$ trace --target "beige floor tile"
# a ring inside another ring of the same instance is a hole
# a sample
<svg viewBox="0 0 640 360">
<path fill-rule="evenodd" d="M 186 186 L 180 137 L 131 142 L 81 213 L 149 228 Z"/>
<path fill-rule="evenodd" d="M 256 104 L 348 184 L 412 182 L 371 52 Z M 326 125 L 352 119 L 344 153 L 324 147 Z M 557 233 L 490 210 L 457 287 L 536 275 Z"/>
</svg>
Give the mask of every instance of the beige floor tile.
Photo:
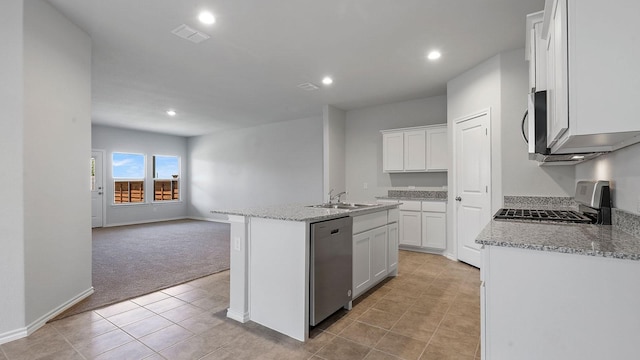
<svg viewBox="0 0 640 360">
<path fill-rule="evenodd" d="M 399 358 L 390 354 L 382 352 L 378 350 L 372 349 L 369 353 L 365 358 L 365 360 L 397 360 L 401 358 Z"/>
<path fill-rule="evenodd" d="M 333 334 L 338 334 L 348 326 L 353 323 L 354 320 L 349 316 L 347 311 L 340 310 L 329 317 L 316 326 L 316 328 L 329 332 Z"/>
<path fill-rule="evenodd" d="M 335 337 L 332 341 L 317 352 L 316 355 L 324 359 L 331 360 L 355 360 L 364 359 L 371 349 L 368 347 L 340 337 Z"/>
<path fill-rule="evenodd" d="M 174 323 L 159 315 L 154 315 L 154 316 L 146 318 L 137 322 L 125 326 L 121 329 L 128 333 L 132 336 L 136 338 L 140 338 L 162 329 L 169 326 Z"/>
<path fill-rule="evenodd" d="M 162 350 L 186 339 L 194 335 L 193 333 L 175 324 L 159 330 L 155 332 L 140 338 L 139 340 L 144 344 L 157 352 Z"/>
<path fill-rule="evenodd" d="M 156 315 L 155 313 L 144 308 L 137 308 L 118 314 L 117 314 L 107 318 L 107 320 L 119 327 L 122 327 L 127 325 Z"/>
<path fill-rule="evenodd" d="M 424 296 L 417 300 L 415 304 L 410 307 L 409 310 L 415 312 L 424 314 L 441 313 L 446 313 L 450 307 L 454 300 L 453 296 L 443 298 Z"/>
<path fill-rule="evenodd" d="M 68 340 L 72 343 L 76 343 L 84 340 L 88 340 L 91 338 L 117 329 L 116 325 L 101 317 L 96 321 L 90 321 L 80 322 L 76 321 L 58 324 L 58 322 L 53 322 L 52 325 Z"/>
<path fill-rule="evenodd" d="M 418 340 L 405 336 L 389 332 L 381 339 L 375 347 L 375 349 L 388 353 L 401 358 L 411 360 L 419 358 L 427 345 L 427 342 Z"/>
<path fill-rule="evenodd" d="M 1 345 L 0 346 L 1 349 L 10 360 L 24 355 L 22 354 L 37 354 L 30 349 L 41 349 L 46 350 L 48 344 L 56 344 L 65 342 L 64 338 L 51 324 L 47 324 L 28 337 L 23 338 Z"/>
<path fill-rule="evenodd" d="M 170 297 L 171 296 L 161 291 L 157 292 L 152 293 L 136 298 L 132 299 L 131 301 L 141 306 L 144 306 Z"/>
<path fill-rule="evenodd" d="M 429 345 L 424 352 L 420 359 L 421 360 L 474 360 L 473 356 L 470 357 L 465 355 L 457 354 L 449 349 L 445 349 Z"/>
<path fill-rule="evenodd" d="M 464 295 L 459 293 L 455 301 L 452 302 L 451 306 L 446 314 L 454 315 L 467 316 L 477 318 L 480 316 L 480 305 L 479 300 L 480 299 L 476 300 L 468 295 Z"/>
<path fill-rule="evenodd" d="M 277 360 L 305 360 L 310 358 L 313 354 L 306 351 L 300 347 L 290 347 L 275 345 L 275 346 L 263 354 L 259 357 L 260 359 Z"/>
<path fill-rule="evenodd" d="M 228 320 L 209 329 L 198 335 L 199 336 L 205 339 L 209 342 L 212 347 L 218 348 L 222 347 L 228 344 L 232 341 L 243 335 L 244 330 L 242 325 L 232 320 Z"/>
<path fill-rule="evenodd" d="M 148 357 L 145 357 L 144 360 L 166 360 L 166 359 L 157 353 L 155 353 Z"/>
<path fill-rule="evenodd" d="M 234 360 L 236 359 L 233 354 L 223 349 L 220 349 L 202 358 L 201 360 Z"/>
<path fill-rule="evenodd" d="M 177 307 L 184 305 L 188 303 L 179 299 L 172 297 L 166 299 L 146 305 L 145 308 L 155 313 L 159 314 Z"/>
<path fill-rule="evenodd" d="M 256 359 L 273 349 L 275 346 L 275 342 L 270 337 L 257 335 L 250 332 L 244 332 L 242 335 L 234 339 L 223 347 L 226 350 L 234 355 L 236 359 Z"/>
<path fill-rule="evenodd" d="M 212 295 L 212 294 L 205 290 L 200 288 L 194 288 L 194 289 L 186 292 L 175 295 L 173 296 L 175 297 L 182 300 L 190 303 L 196 300 L 208 297 Z"/>
<path fill-rule="evenodd" d="M 200 335 L 198 336 L 194 336 L 169 347 L 161 351 L 160 354 L 167 359 L 178 360 L 183 360 L 198 359 L 217 350 L 222 347 L 220 344 L 210 341 L 211 339 L 206 336 Z"/>
<path fill-rule="evenodd" d="M 440 325 L 440 329 L 448 330 L 448 331 L 460 333 L 475 337 L 477 339 L 480 335 L 480 320 L 479 316 L 475 317 L 452 315 L 447 314 L 444 318 Z"/>
<path fill-rule="evenodd" d="M 450 355 L 474 357 L 478 348 L 479 338 L 476 338 L 467 334 L 457 333 L 443 329 L 439 329 L 430 341 L 429 346 L 435 352 Z"/>
<path fill-rule="evenodd" d="M 146 358 L 154 353 L 153 351 L 141 343 L 137 341 L 133 341 L 101 354 L 94 359 L 97 360 L 110 360 L 114 359 L 123 360 L 138 360 Z"/>
<path fill-rule="evenodd" d="M 96 310 L 94 311 L 98 314 L 106 318 L 110 317 L 114 315 L 141 307 L 139 305 L 131 301 L 125 301 Z"/>
<path fill-rule="evenodd" d="M 173 287 L 162 290 L 163 293 L 173 296 L 179 294 L 195 289 L 193 288 L 195 287 L 189 284 L 185 283 L 185 284 L 178 285 Z"/>
<path fill-rule="evenodd" d="M 121 330 L 118 329 L 92 338 L 74 345 L 74 346 L 81 354 L 87 358 L 93 358 L 107 351 L 111 350 L 134 340 L 130 335 Z"/>
<path fill-rule="evenodd" d="M 385 297 L 376 302 L 371 308 L 394 314 L 400 316 L 405 313 L 410 306 L 416 302 L 412 298 L 410 302 L 401 302 L 388 299 Z"/>
<path fill-rule="evenodd" d="M 220 316 L 216 316 L 213 312 L 204 311 L 194 316 L 184 320 L 178 323 L 179 325 L 195 334 L 201 333 L 211 328 L 224 322 L 224 321 Z"/>
<path fill-rule="evenodd" d="M 403 315 L 403 316 L 394 326 L 391 330 L 392 332 L 413 338 L 419 340 L 428 342 L 437 328 L 444 316 L 442 313 L 422 314 L 409 311 Z"/>
<path fill-rule="evenodd" d="M 373 347 L 388 331 L 377 327 L 376 327 L 357 321 L 350 325 L 341 332 L 339 336 L 360 344 L 370 347 Z"/>
<path fill-rule="evenodd" d="M 4 353 L 0 347 L 0 360 L 7 360 L 6 355 L 5 357 Z"/>
<path fill-rule="evenodd" d="M 51 324 L 58 330 L 71 328 L 77 326 L 81 326 L 93 322 L 105 319 L 100 315 L 93 311 L 86 312 L 75 315 L 51 322 Z"/>
<path fill-rule="evenodd" d="M 165 312 L 160 313 L 160 315 L 176 323 L 185 320 L 189 318 L 200 314 L 205 311 L 200 308 L 190 304 L 184 304 L 184 305 L 174 308 Z"/>
<path fill-rule="evenodd" d="M 390 330 L 400 318 L 402 314 L 395 314 L 375 309 L 370 309 L 357 319 L 360 321 L 366 323 L 370 325 L 382 328 L 386 330 Z"/>
<path fill-rule="evenodd" d="M 69 346 L 69 347 L 59 351 L 46 355 L 41 354 L 37 354 L 37 359 L 40 360 L 85 360 L 85 358 L 77 351 Z"/>
<path fill-rule="evenodd" d="M 60 356 L 67 354 L 71 354 L 75 352 L 71 345 L 65 340 L 63 336 L 59 335 L 39 340 L 39 341 L 31 343 L 27 348 L 14 348 L 11 350 L 4 349 L 6 355 L 9 360 L 24 360 L 37 359 L 45 356 L 53 359 L 60 358 Z"/>
<path fill-rule="evenodd" d="M 229 308 L 229 301 L 226 297 L 218 295 L 213 295 L 208 297 L 199 299 L 191 302 L 191 304 L 200 308 L 207 311 L 211 310 L 215 312 L 225 309 Z"/>
</svg>

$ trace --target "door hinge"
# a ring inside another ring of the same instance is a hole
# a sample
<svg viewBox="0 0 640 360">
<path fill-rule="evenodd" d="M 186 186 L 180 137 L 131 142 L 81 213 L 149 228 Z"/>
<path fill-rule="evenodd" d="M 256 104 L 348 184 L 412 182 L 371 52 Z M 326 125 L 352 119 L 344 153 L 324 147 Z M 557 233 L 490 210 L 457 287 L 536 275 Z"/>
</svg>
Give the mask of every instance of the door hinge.
<svg viewBox="0 0 640 360">
<path fill-rule="evenodd" d="M 488 193 L 488 186 L 485 186 L 485 192 Z"/>
<path fill-rule="evenodd" d="M 488 130 L 489 129 L 485 128 L 485 133 L 486 137 L 488 134 Z"/>
</svg>

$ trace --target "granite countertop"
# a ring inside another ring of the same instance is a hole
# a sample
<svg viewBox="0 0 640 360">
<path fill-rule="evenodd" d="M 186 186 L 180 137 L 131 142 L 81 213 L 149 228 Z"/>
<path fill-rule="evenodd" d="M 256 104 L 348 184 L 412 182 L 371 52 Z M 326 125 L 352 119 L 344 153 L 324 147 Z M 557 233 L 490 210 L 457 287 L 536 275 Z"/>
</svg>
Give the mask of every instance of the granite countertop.
<svg viewBox="0 0 640 360">
<path fill-rule="evenodd" d="M 478 236 L 475 242 L 479 244 L 495 246 L 509 247 L 556 252 L 634 260 L 640 260 L 640 239 L 609 225 L 575 224 L 537 222 L 492 220 Z"/>
<path fill-rule="evenodd" d="M 384 210 L 396 208 L 400 205 L 396 204 L 385 204 L 377 205 L 360 209 L 351 210 L 345 209 L 334 209 L 316 208 L 298 204 L 290 204 L 286 205 L 274 206 L 269 207 L 229 210 L 211 210 L 212 214 L 234 215 L 292 221 L 301 221 L 312 222 L 348 216 L 357 216 Z"/>
<path fill-rule="evenodd" d="M 447 202 L 447 198 L 426 197 L 409 197 L 387 196 L 376 196 L 376 199 L 384 200 L 413 201 L 430 201 Z"/>
</svg>

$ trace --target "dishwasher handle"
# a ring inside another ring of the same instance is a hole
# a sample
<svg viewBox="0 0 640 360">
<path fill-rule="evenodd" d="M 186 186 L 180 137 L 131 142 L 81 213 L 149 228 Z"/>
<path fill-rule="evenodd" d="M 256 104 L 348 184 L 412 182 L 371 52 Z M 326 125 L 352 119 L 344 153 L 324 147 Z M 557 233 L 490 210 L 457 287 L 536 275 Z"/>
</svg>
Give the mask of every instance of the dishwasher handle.
<svg viewBox="0 0 640 360">
<path fill-rule="evenodd" d="M 338 228 L 336 229 L 331 230 L 330 234 L 333 235 L 338 234 L 340 233 L 340 229 Z"/>
</svg>

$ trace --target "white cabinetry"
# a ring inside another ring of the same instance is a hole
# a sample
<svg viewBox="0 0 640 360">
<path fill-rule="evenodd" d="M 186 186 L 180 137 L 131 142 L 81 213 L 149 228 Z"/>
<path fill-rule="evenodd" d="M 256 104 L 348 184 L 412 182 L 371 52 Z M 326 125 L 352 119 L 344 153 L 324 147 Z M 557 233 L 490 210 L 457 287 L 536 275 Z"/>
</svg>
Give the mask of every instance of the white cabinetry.
<svg viewBox="0 0 640 360">
<path fill-rule="evenodd" d="M 432 250 L 445 250 L 447 245 L 446 236 L 446 203 L 441 201 L 418 201 L 402 200 L 399 209 L 399 235 L 398 244 L 406 249 L 415 250 L 419 249 Z M 395 200 L 379 200 L 380 203 L 388 203 Z"/>
<path fill-rule="evenodd" d="M 401 172 L 414 172 L 447 171 L 448 158 L 447 147 L 447 127 L 445 124 L 439 125 L 399 129 L 381 130 L 383 139 L 383 171 L 388 173 Z"/>
<path fill-rule="evenodd" d="M 426 170 L 426 135 L 425 130 L 404 131 L 404 171 L 422 171 Z"/>
<path fill-rule="evenodd" d="M 637 359 L 637 341 L 640 337 L 640 309 L 636 300 L 640 297 L 640 261 L 627 260 L 495 246 L 484 246 L 481 273 L 481 335 L 483 359 L 561 359 L 565 360 L 584 359 Z"/>
<path fill-rule="evenodd" d="M 441 212 L 422 212 L 422 237 L 423 241 L 422 246 L 427 248 L 442 249 L 446 249 L 446 214 Z"/>
<path fill-rule="evenodd" d="M 399 171 L 404 171 L 404 134 L 400 132 L 398 133 L 383 133 L 383 169 L 388 172 Z"/>
<path fill-rule="evenodd" d="M 640 96 L 640 72 L 634 70 L 640 62 L 640 53 L 637 46 L 637 15 L 640 11 L 640 1 L 612 0 L 603 5 L 602 1 L 592 0 L 549 0 L 545 9 L 543 35 L 546 41 L 547 59 L 547 93 L 548 145 L 553 153 L 612 151 L 640 141 L 640 123 L 637 119 L 637 100 Z"/>
<path fill-rule="evenodd" d="M 397 243 L 397 208 L 385 211 L 354 217 L 353 222 L 353 290 L 352 298 L 354 299 L 367 290 L 391 274 L 395 274 L 397 267 L 398 252 Z"/>
<path fill-rule="evenodd" d="M 547 74 L 546 69 L 546 63 L 547 59 L 546 52 L 546 41 L 543 40 L 543 32 L 542 34 L 544 11 L 531 14 L 526 17 L 527 29 L 527 33 L 525 57 L 529 64 L 529 88 L 530 92 L 546 90 L 546 78 Z"/>
<path fill-rule="evenodd" d="M 405 201 L 403 200 L 400 206 L 399 221 L 399 232 L 400 236 L 399 241 L 399 245 L 421 246 L 422 242 L 421 223 L 421 201 Z"/>
</svg>

